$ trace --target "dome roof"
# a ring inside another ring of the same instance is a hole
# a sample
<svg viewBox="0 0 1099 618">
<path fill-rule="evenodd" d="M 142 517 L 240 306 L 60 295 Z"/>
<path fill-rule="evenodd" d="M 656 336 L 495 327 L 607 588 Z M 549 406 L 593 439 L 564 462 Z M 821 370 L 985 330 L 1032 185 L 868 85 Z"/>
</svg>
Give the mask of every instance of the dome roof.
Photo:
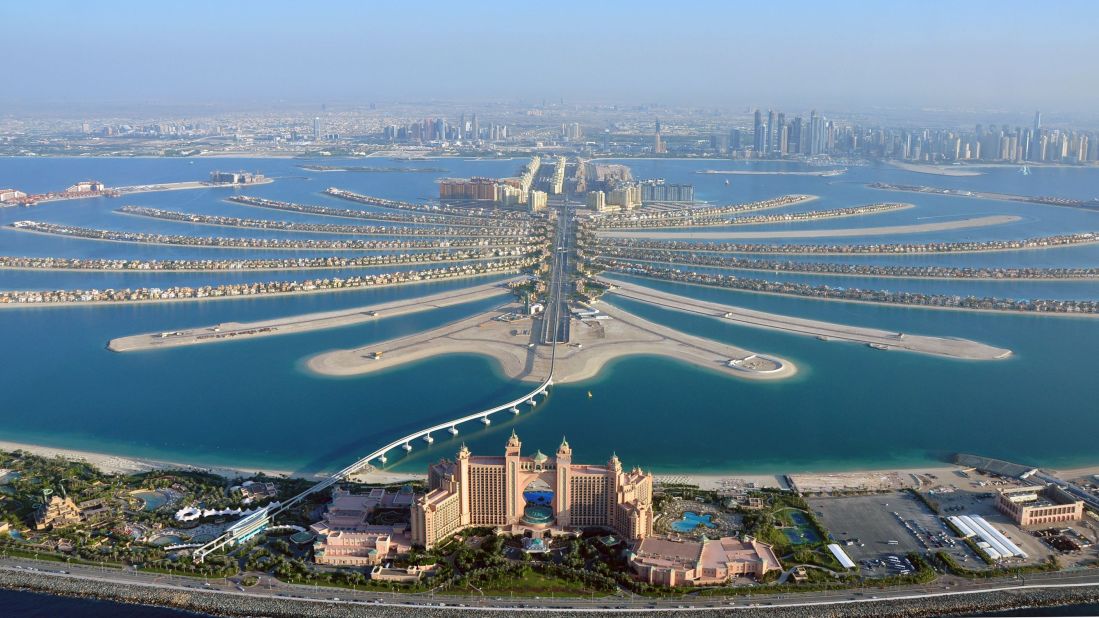
<svg viewBox="0 0 1099 618">
<path fill-rule="evenodd" d="M 543 453 L 539 450 L 533 457 L 533 461 L 537 464 L 542 464 L 548 460 L 548 456 Z"/>
</svg>

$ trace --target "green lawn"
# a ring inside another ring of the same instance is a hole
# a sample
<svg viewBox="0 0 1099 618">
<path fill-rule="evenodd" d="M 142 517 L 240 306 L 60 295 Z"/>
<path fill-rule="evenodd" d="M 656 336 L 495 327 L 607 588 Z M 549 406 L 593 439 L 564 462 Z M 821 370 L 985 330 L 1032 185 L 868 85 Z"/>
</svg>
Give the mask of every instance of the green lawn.
<svg viewBox="0 0 1099 618">
<path fill-rule="evenodd" d="M 516 577 L 507 577 L 486 582 L 478 587 L 485 596 L 543 596 L 558 595 L 575 597 L 580 596 L 595 596 L 600 597 L 608 595 L 605 591 L 594 590 L 582 584 L 533 571 L 520 578 Z M 467 585 L 450 589 L 441 594 L 477 595 L 477 590 Z"/>
</svg>

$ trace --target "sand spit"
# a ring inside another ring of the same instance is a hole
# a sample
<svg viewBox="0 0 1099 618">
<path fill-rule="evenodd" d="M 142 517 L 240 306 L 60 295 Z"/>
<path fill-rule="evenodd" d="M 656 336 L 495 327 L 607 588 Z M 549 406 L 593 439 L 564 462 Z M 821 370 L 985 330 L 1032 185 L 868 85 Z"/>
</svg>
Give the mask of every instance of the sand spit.
<svg viewBox="0 0 1099 618">
<path fill-rule="evenodd" d="M 900 350 L 970 360 L 997 360 L 1009 357 L 1012 351 L 965 339 L 916 335 L 806 319 L 746 309 L 735 306 L 693 299 L 660 291 L 632 283 L 603 279 L 603 282 L 613 286 L 611 293 L 626 298 L 674 310 L 711 316 L 726 319 L 742 325 L 770 329 L 816 337 L 825 341 L 842 341 L 862 343 L 880 350 Z"/>
<path fill-rule="evenodd" d="M 757 239 L 780 238 L 806 238 L 868 236 L 921 233 L 992 226 L 1020 221 L 1022 217 L 1011 215 L 993 215 L 942 222 L 879 227 L 800 230 L 780 230 L 756 232 L 674 232 L 598 230 L 598 236 L 612 238 L 634 238 L 688 240 L 709 239 Z"/>
<path fill-rule="evenodd" d="M 503 281 L 450 291 L 423 297 L 377 304 L 336 311 L 313 313 L 245 323 L 230 322 L 207 327 L 191 328 L 183 330 L 140 334 L 113 339 L 107 345 L 108 349 L 118 352 L 154 349 L 200 344 L 303 332 L 354 325 L 373 320 L 440 308 L 457 304 L 471 302 L 508 293 L 507 281 Z"/>
<path fill-rule="evenodd" d="M 891 161 L 889 165 L 906 171 L 934 175 L 954 177 L 970 177 L 983 175 L 983 172 L 976 171 L 955 166 L 943 165 L 906 163 L 897 161 Z"/>
<path fill-rule="evenodd" d="M 353 349 L 328 351 L 309 358 L 305 365 L 316 373 L 329 376 L 354 376 L 383 371 L 421 360 L 446 354 L 478 354 L 493 357 L 507 376 L 527 381 L 539 381 L 549 373 L 551 347 L 536 343 L 542 319 L 526 317 L 505 322 L 501 317 L 520 309 L 514 305 L 461 320 L 433 330 Z M 790 377 L 798 371 L 791 362 L 774 356 L 755 353 L 738 347 L 681 333 L 671 328 L 650 322 L 616 307 L 603 307 L 607 320 L 574 320 L 569 344 L 558 345 L 553 374 L 555 384 L 574 382 L 595 377 L 607 362 L 620 357 L 635 355 L 665 356 L 742 378 L 769 380 Z"/>
</svg>

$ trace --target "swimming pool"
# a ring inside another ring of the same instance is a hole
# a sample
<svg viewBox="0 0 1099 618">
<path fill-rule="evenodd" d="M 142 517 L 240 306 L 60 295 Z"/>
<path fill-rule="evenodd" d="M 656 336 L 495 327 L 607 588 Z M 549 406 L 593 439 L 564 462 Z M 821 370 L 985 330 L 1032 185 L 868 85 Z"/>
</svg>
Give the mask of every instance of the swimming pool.
<svg viewBox="0 0 1099 618">
<path fill-rule="evenodd" d="M 712 529 L 718 527 L 713 523 L 711 514 L 700 515 L 690 511 L 684 513 L 682 518 L 672 523 L 671 527 L 675 532 L 685 533 L 693 531 L 700 526 Z"/>
</svg>

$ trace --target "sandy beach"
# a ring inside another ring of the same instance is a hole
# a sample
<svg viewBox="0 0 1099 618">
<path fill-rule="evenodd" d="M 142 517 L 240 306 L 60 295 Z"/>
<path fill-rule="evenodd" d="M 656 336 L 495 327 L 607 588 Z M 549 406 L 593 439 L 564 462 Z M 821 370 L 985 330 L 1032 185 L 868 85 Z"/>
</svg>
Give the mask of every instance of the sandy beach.
<svg viewBox="0 0 1099 618">
<path fill-rule="evenodd" d="M 758 232 L 723 232 L 719 231 L 703 232 L 618 231 L 612 230 L 597 230 L 598 237 L 617 238 L 633 238 L 679 240 L 711 239 L 716 240 L 743 239 L 779 239 L 802 238 L 843 237 L 854 237 L 921 233 L 992 226 L 1020 221 L 1022 217 L 1010 215 L 991 215 L 943 222 L 877 227 L 798 230 L 781 230 Z"/>
<path fill-rule="evenodd" d="M 744 474 L 733 471 L 725 473 L 654 473 L 654 479 L 659 482 L 692 484 L 706 490 L 740 490 L 748 488 L 769 488 L 792 489 L 791 482 L 801 491 L 811 493 L 844 490 L 860 490 L 883 491 L 911 488 L 926 489 L 936 485 L 949 484 L 954 480 L 952 473 L 962 467 L 942 465 L 911 468 L 832 471 L 819 471 L 805 470 L 774 474 L 748 473 Z"/>
<path fill-rule="evenodd" d="M 620 357 L 638 355 L 668 357 L 740 378 L 768 380 L 783 379 L 797 374 L 797 367 L 787 360 L 683 333 L 646 320 L 613 306 L 600 307 L 610 320 L 574 321 L 570 343 L 558 346 L 553 372 L 556 384 L 581 381 L 595 377 L 608 362 Z M 414 362 L 447 354 L 476 354 L 493 358 L 506 376 L 527 381 L 541 381 L 550 371 L 550 347 L 536 344 L 539 323 L 529 320 L 505 322 L 493 318 L 518 307 L 504 307 L 501 311 L 485 312 L 429 331 L 353 349 L 328 351 L 309 358 L 305 365 L 314 373 L 329 376 L 355 376 L 392 369 Z"/>
<path fill-rule="evenodd" d="M 925 336 L 813 320 L 758 311 L 713 302 L 697 300 L 664 292 L 632 283 L 602 279 L 602 282 L 615 286 L 610 294 L 678 311 L 700 314 L 731 321 L 741 325 L 769 329 L 815 337 L 824 341 L 840 341 L 867 344 L 881 350 L 900 350 L 970 360 L 995 360 L 1008 358 L 1012 351 L 961 338 Z"/>
<path fill-rule="evenodd" d="M 897 161 L 890 161 L 888 165 L 907 171 L 925 174 L 956 177 L 967 177 L 984 175 L 983 173 L 969 169 L 962 168 L 958 166 L 942 165 L 905 163 Z"/>
<path fill-rule="evenodd" d="M 287 470 L 256 468 L 239 468 L 223 466 L 209 466 L 118 455 L 113 454 L 7 441 L 0 441 L 0 450 L 7 451 L 21 450 L 44 457 L 61 457 L 68 460 L 85 462 L 109 474 L 132 474 L 158 470 L 170 469 L 207 472 L 228 478 L 247 477 L 261 472 L 269 476 L 292 475 L 293 471 Z"/>
<path fill-rule="evenodd" d="M 119 352 L 165 348 L 312 331 L 354 325 L 369 321 L 440 308 L 504 295 L 509 292 L 507 284 L 517 279 L 480 285 L 407 300 L 394 301 L 336 311 L 311 313 L 246 323 L 229 322 L 207 327 L 189 328 L 185 330 L 139 334 L 112 339 L 108 344 L 108 349 Z"/>
</svg>

